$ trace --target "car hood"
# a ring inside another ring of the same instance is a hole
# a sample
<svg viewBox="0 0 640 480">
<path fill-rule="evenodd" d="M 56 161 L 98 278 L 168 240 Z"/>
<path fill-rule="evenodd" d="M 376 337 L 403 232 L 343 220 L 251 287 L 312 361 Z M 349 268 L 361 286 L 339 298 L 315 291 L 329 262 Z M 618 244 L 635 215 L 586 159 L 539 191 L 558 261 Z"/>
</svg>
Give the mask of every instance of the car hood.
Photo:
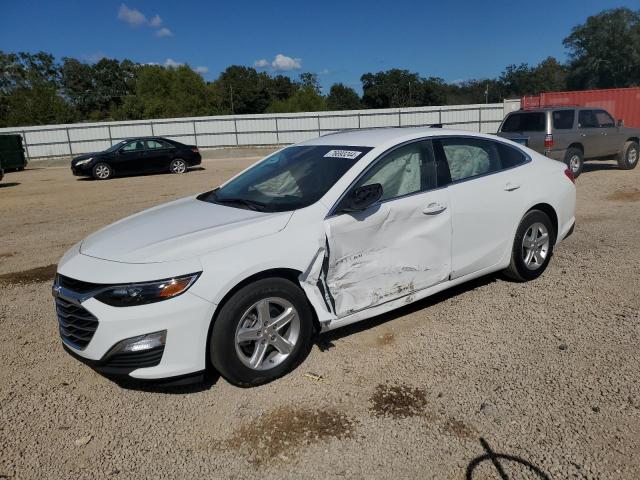
<svg viewBox="0 0 640 480">
<path fill-rule="evenodd" d="M 81 160 L 82 160 L 98 156 L 102 154 L 102 152 L 94 152 L 92 153 L 88 153 L 80 155 L 73 157 L 72 162 L 73 164 Z"/>
<path fill-rule="evenodd" d="M 276 233 L 284 228 L 291 217 L 292 212 L 266 213 L 220 205 L 199 200 L 194 197 L 189 197 L 152 208 L 121 220 L 100 230 L 86 238 L 80 246 L 80 253 L 92 257 L 127 263 L 151 263 L 172 261 L 195 257 L 208 252 Z"/>
</svg>

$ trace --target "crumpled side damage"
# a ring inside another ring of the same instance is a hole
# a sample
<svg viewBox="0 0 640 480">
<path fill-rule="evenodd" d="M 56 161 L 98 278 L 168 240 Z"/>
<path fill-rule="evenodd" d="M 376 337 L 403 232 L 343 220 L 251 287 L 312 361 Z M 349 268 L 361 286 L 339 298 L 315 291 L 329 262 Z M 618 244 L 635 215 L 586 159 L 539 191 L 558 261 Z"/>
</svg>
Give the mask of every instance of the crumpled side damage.
<svg viewBox="0 0 640 480">
<path fill-rule="evenodd" d="M 334 300 L 329 291 L 326 281 L 326 274 L 329 260 L 328 255 L 328 245 L 326 242 L 325 245 L 319 248 L 309 266 L 299 277 L 300 283 L 308 298 L 317 313 L 318 319 L 321 325 L 325 324 L 336 318 Z"/>
</svg>

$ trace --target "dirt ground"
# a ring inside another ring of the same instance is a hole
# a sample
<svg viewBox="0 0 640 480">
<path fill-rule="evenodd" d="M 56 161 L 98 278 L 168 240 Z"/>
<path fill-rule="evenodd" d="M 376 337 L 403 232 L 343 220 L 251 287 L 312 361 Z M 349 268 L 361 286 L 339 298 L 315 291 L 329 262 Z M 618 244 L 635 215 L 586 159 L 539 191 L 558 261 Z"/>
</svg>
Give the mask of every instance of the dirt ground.
<svg viewBox="0 0 640 480">
<path fill-rule="evenodd" d="M 74 178 L 66 167 L 40 167 L 35 161 L 25 172 L 9 173 L 0 184 L 0 478 L 41 479 L 74 478 L 294 478 L 547 479 L 640 479 L 640 248 L 640 168 L 630 172 L 619 171 L 611 164 L 589 165 L 578 181 L 577 229 L 572 237 L 559 246 L 547 272 L 533 283 L 515 284 L 493 275 L 394 312 L 320 337 L 306 360 L 296 371 L 273 383 L 255 389 L 238 389 L 222 379 L 188 388 L 119 387 L 69 356 L 61 348 L 50 290 L 56 262 L 71 245 L 98 228 L 144 208 L 211 188 L 250 162 L 239 158 L 205 160 L 203 168 L 181 176 L 157 175 L 98 182 Z"/>
</svg>

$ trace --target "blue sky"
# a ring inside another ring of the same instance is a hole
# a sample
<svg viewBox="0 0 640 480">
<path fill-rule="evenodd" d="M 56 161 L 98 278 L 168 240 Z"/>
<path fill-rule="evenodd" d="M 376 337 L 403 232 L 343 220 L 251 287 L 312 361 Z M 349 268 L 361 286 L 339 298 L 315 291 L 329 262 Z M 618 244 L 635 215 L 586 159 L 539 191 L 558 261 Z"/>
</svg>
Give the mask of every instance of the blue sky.
<svg viewBox="0 0 640 480">
<path fill-rule="evenodd" d="M 604 9 L 625 6 L 640 8 L 640 2 L 600 1 L 591 0 L 485 1 L 464 0 L 452 1 L 319 1 L 267 0 L 257 1 L 227 0 L 197 1 L 103 0 L 88 1 L 62 0 L 54 1 L 4 0 L 2 5 L 0 23 L 0 49 L 7 51 L 48 51 L 57 57 L 70 56 L 92 62 L 103 56 L 120 59 L 129 58 L 137 62 L 165 64 L 186 63 L 200 70 L 207 80 L 212 80 L 230 64 L 257 65 L 264 70 L 281 72 L 294 76 L 303 71 L 317 72 L 324 88 L 338 81 L 359 88 L 361 74 L 397 67 L 419 72 L 422 76 L 438 76 L 450 81 L 498 75 L 507 64 L 524 62 L 535 64 L 550 54 L 564 60 L 567 54 L 561 42 L 573 26 Z"/>
</svg>

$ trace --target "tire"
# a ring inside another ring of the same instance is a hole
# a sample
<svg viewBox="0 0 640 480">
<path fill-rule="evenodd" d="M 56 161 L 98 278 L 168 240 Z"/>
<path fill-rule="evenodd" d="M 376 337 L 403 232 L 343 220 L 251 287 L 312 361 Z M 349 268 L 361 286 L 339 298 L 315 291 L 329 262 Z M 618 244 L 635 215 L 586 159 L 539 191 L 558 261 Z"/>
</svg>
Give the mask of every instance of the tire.
<svg viewBox="0 0 640 480">
<path fill-rule="evenodd" d="M 172 160 L 169 167 L 170 172 L 176 174 L 182 174 L 186 172 L 187 170 L 187 165 L 186 163 L 183 159 L 177 158 L 173 160 Z"/>
<path fill-rule="evenodd" d="M 547 214 L 539 210 L 530 210 L 522 219 L 516 233 L 512 249 L 510 265 L 504 272 L 506 276 L 516 281 L 523 282 L 536 279 L 545 271 L 551 259 L 556 238 L 555 228 Z M 527 248 L 527 245 L 533 245 L 533 248 Z"/>
<path fill-rule="evenodd" d="M 312 311 L 304 294 L 300 288 L 290 281 L 282 278 L 268 278 L 259 280 L 240 289 L 224 304 L 214 323 L 209 340 L 209 355 L 212 364 L 219 373 L 232 384 L 242 387 L 252 387 L 275 380 L 297 367 L 309 352 L 313 331 Z M 288 317 L 289 321 L 281 326 L 269 327 L 269 322 L 282 318 L 287 311 L 291 312 Z M 268 320 L 266 329 L 262 322 L 268 315 Z M 265 302 L 268 306 L 267 313 L 264 308 Z M 285 338 L 289 344 L 280 341 Z M 262 315 L 257 311 L 262 307 Z"/>
<path fill-rule="evenodd" d="M 113 171 L 111 167 L 106 163 L 100 162 L 95 165 L 92 170 L 92 177 L 97 180 L 105 180 L 110 179 L 113 175 Z"/>
<path fill-rule="evenodd" d="M 621 153 L 618 159 L 618 164 L 620 169 L 626 170 L 630 170 L 635 168 L 638 162 L 640 155 L 640 149 L 638 143 L 634 141 L 627 141 L 624 145 Z"/>
<path fill-rule="evenodd" d="M 584 154 L 580 149 L 571 147 L 567 149 L 564 162 L 571 170 L 573 173 L 574 178 L 577 178 L 582 172 L 584 164 Z"/>
</svg>

